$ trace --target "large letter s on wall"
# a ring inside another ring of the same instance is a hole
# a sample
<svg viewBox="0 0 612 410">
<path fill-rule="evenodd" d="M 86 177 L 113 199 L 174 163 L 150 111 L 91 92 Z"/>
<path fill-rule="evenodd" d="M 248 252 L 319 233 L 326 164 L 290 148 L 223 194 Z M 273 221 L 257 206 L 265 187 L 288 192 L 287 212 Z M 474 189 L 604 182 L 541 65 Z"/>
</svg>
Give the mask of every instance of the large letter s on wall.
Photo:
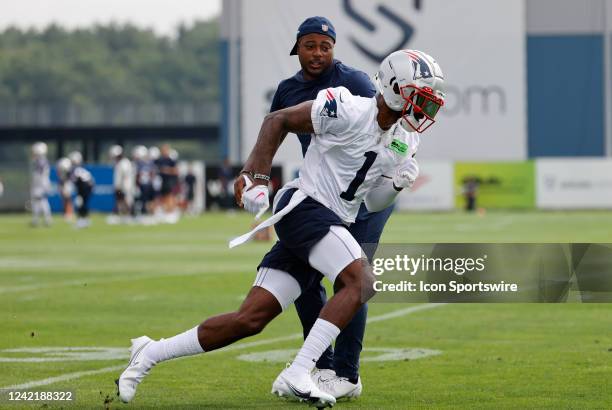
<svg viewBox="0 0 612 410">
<path fill-rule="evenodd" d="M 396 26 L 401 32 L 401 39 L 389 48 L 380 52 L 368 48 L 351 35 L 350 39 L 351 43 L 366 56 L 377 63 L 381 62 L 387 55 L 394 51 L 405 48 L 413 35 L 415 30 L 409 23 L 396 14 L 389 8 L 383 4 L 379 4 L 376 9 L 383 16 Z M 351 0 L 343 0 L 343 7 L 348 16 L 365 29 L 371 32 L 375 32 L 377 28 L 371 21 L 357 11 L 354 7 Z M 414 0 L 413 6 L 417 10 L 422 9 L 422 0 Z"/>
</svg>

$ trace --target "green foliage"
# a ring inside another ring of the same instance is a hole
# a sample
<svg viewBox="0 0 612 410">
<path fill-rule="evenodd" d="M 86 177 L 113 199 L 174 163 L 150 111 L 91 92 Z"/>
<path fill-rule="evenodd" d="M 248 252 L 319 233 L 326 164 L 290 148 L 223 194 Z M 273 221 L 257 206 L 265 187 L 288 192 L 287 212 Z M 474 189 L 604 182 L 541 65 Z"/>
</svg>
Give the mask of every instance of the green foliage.
<svg viewBox="0 0 612 410">
<path fill-rule="evenodd" d="M 0 104 L 71 104 L 82 106 L 104 103 L 163 103 L 206 102 L 215 101 L 218 95 L 219 62 L 218 43 L 218 23 L 213 21 L 198 21 L 188 26 L 180 26 L 175 38 L 161 37 L 149 30 L 137 28 L 131 25 L 108 25 L 70 31 L 53 24 L 42 31 L 9 28 L 0 33 Z"/>
</svg>

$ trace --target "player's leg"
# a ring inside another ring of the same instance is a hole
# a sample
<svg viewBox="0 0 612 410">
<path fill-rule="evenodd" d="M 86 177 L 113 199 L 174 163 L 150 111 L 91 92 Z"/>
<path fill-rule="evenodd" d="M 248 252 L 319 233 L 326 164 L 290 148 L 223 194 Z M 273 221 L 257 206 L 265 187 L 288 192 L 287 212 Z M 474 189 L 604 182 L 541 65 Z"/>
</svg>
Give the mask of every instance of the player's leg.
<svg viewBox="0 0 612 410">
<path fill-rule="evenodd" d="M 137 386 L 157 363 L 175 358 L 193 355 L 221 348 L 244 338 L 259 333 L 272 320 L 295 301 L 301 291 L 299 282 L 286 272 L 268 267 L 260 267 L 252 288 L 242 304 L 237 311 L 208 318 L 198 326 L 170 338 L 154 341 L 145 336 L 132 340 L 130 364 L 120 377 L 118 384 L 121 399 L 126 402 L 130 401 L 135 394 Z M 261 262 L 267 264 L 284 264 L 291 266 L 291 255 L 277 243 Z"/>
<path fill-rule="evenodd" d="M 327 301 L 327 297 L 325 289 L 319 280 L 311 286 L 305 290 L 295 302 L 295 306 L 303 329 L 304 340 L 306 338 L 312 327 L 319 316 L 321 310 Z M 334 351 L 331 344 L 323 353 L 317 362 L 316 367 L 319 369 L 333 369 L 333 363 Z"/>
<path fill-rule="evenodd" d="M 359 375 L 359 360 L 364 338 L 368 307 L 365 303 L 354 316 L 350 323 L 342 331 L 336 340 L 333 361 L 333 369 L 338 377 L 330 379 L 323 380 L 319 387 L 335 395 L 336 398 L 345 397 L 356 397 L 360 395 L 362 387 Z M 377 213 L 365 213 L 361 210 L 356 222 L 350 226 L 349 231 L 359 244 L 378 244 L 385 225 L 393 210 L 393 206 Z M 370 262 L 376 249 L 375 245 L 364 248 Z"/>
<path fill-rule="evenodd" d="M 201 348 L 198 353 L 212 351 L 224 347 L 244 338 L 260 333 L 268 323 L 282 312 L 282 306 L 273 294 L 262 287 L 253 286 L 237 311 L 218 315 L 208 318 L 196 327 L 195 335 Z M 151 343 L 151 347 L 147 347 L 145 353 L 157 363 L 190 354 L 190 346 L 183 343 L 179 334 L 176 340 L 172 338 Z"/>
<path fill-rule="evenodd" d="M 32 216 L 32 223 L 31 221 L 32 226 L 37 226 L 39 225 L 41 210 L 40 201 L 38 198 L 34 198 L 31 200 Z"/>
<path fill-rule="evenodd" d="M 215 316 L 207 319 L 199 325 L 172 337 L 155 341 L 146 336 L 140 337 L 132 340 L 131 355 L 129 365 L 122 373 L 117 382 L 120 397 L 123 402 L 130 402 L 136 393 L 136 388 L 153 367 L 161 362 L 181 357 L 195 355 L 223 347 L 243 338 L 258 333 L 271 320 L 281 312 L 281 306 L 270 292 L 260 287 L 253 287 L 238 311 Z"/>
<path fill-rule="evenodd" d="M 89 213 L 88 205 L 89 195 L 91 189 L 86 186 L 82 186 L 77 189 L 77 196 L 75 200 L 76 201 L 78 218 L 76 224 L 77 228 L 83 228 L 87 227 L 89 223 L 87 218 Z"/>
<path fill-rule="evenodd" d="M 237 311 L 211 317 L 203 322 L 198 329 L 198 337 L 200 344 L 205 351 L 209 351 L 221 348 L 244 338 L 258 334 L 264 329 L 266 325 L 282 312 L 283 308 L 274 294 L 262 287 L 254 286 L 250 291 L 245 300 Z M 258 276 L 287 275 L 287 273 L 262 267 Z M 297 293 L 299 288 L 296 282 Z"/>
<path fill-rule="evenodd" d="M 50 205 L 48 199 L 45 197 L 41 199 L 41 209 L 44 219 L 45 223 L 47 226 L 51 225 L 52 221 Z"/>
<path fill-rule="evenodd" d="M 336 226 L 331 226 L 329 231 L 311 250 L 309 258 L 310 264 L 319 271 L 324 273 L 334 285 L 335 294 L 324 306 L 318 318 L 292 364 L 279 375 L 275 384 L 280 380 L 289 387 L 293 395 L 300 397 L 300 389 L 292 388 L 298 385 L 314 388 L 314 384 L 310 378 L 310 374 L 320 356 L 339 334 L 341 329 L 347 326 L 354 315 L 361 307 L 374 294 L 373 285 L 374 278 L 366 258 L 362 258 L 360 246 L 344 227 Z"/>
</svg>

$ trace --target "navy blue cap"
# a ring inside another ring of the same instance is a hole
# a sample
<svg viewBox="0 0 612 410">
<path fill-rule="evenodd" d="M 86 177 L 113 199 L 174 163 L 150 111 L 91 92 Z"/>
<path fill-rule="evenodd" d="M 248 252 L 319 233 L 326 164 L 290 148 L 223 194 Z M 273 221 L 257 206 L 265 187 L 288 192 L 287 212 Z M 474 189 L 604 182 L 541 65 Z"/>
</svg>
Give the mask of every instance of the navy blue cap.
<svg viewBox="0 0 612 410">
<path fill-rule="evenodd" d="M 309 17 L 299 26 L 296 37 L 296 42 L 291 51 L 290 55 L 297 55 L 297 42 L 299 39 L 301 37 L 308 34 L 316 33 L 328 36 L 332 39 L 335 44 L 336 39 L 336 35 L 334 26 L 327 18 L 319 16 Z"/>
</svg>

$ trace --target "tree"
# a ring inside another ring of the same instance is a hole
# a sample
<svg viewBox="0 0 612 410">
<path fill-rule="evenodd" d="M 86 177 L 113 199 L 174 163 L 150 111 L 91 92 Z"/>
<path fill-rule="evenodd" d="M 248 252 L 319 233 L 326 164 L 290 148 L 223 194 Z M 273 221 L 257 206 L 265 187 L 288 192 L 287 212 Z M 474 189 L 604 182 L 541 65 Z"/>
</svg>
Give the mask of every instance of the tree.
<svg viewBox="0 0 612 410">
<path fill-rule="evenodd" d="M 53 24 L 42 30 L 25 30 L 9 28 L 0 33 L 0 105 L 31 104 L 62 104 L 80 106 L 96 104 L 131 103 L 191 103 L 214 102 L 218 97 L 219 60 L 218 49 L 218 25 L 216 20 L 208 21 L 197 21 L 190 25 L 178 27 L 176 38 L 157 36 L 152 31 L 129 25 L 112 24 L 84 29 L 68 30 Z"/>
</svg>

